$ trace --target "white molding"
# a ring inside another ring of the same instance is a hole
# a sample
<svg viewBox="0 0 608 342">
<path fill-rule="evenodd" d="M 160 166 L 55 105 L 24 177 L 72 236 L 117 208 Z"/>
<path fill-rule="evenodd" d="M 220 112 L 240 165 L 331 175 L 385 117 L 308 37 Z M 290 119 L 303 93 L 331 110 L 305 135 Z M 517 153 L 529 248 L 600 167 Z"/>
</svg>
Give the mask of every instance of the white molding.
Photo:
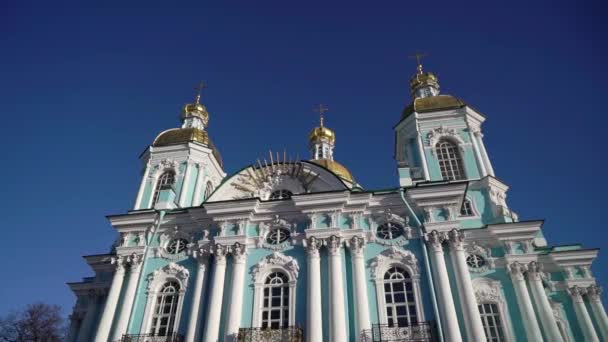
<svg viewBox="0 0 608 342">
<path fill-rule="evenodd" d="M 368 237 L 371 242 L 386 246 L 401 246 L 408 240 L 414 238 L 414 230 L 409 224 L 409 217 L 403 217 L 392 212 L 390 208 L 372 216 L 373 220 L 370 220 L 370 230 L 372 234 L 368 234 Z M 377 235 L 378 227 L 387 223 L 396 223 L 402 226 L 404 230 L 404 234 L 397 238 L 390 240 L 381 239 Z"/>
<path fill-rule="evenodd" d="M 151 326 L 152 317 L 154 312 L 154 306 L 156 302 L 156 299 L 163 285 L 169 281 L 177 281 L 180 286 L 180 289 L 178 293 L 178 305 L 176 310 L 176 314 L 174 326 L 176 332 L 179 326 L 186 290 L 188 285 L 189 271 L 184 267 L 174 263 L 170 263 L 162 268 L 154 271 L 148 275 L 148 286 L 146 290 L 147 297 L 147 301 L 144 313 L 144 320 L 140 332 L 142 334 L 148 333 Z"/>
<path fill-rule="evenodd" d="M 290 257 L 278 252 L 274 252 L 264 258 L 253 267 L 252 275 L 254 286 L 254 295 L 252 327 L 261 327 L 262 317 L 261 319 L 264 283 L 267 276 L 272 272 L 279 271 L 287 275 L 289 279 L 289 316 L 288 321 L 290 326 L 295 325 L 296 301 L 296 288 L 299 271 L 299 265 L 296 259 Z"/>
<path fill-rule="evenodd" d="M 500 281 L 499 281 L 483 277 L 485 278 L 477 278 L 472 281 L 475 294 L 478 305 L 486 303 L 489 304 L 495 304 L 498 306 L 500 315 L 500 320 L 506 341 L 515 341 L 513 333 L 513 328 L 511 322 L 511 317 L 508 310 L 508 306 L 503 294 L 502 285 Z"/>
<path fill-rule="evenodd" d="M 484 266 L 477 268 L 473 268 L 467 265 L 470 272 L 475 273 L 483 273 L 495 269 L 496 265 L 495 264 L 495 259 L 491 255 L 491 249 L 487 247 L 479 245 L 474 241 L 465 247 L 466 258 L 470 255 L 475 254 L 481 256 L 485 262 Z"/>
<path fill-rule="evenodd" d="M 378 307 L 379 319 L 379 324 L 387 324 L 386 305 L 384 289 L 384 275 L 390 267 L 397 266 L 402 267 L 410 274 L 414 295 L 417 313 L 417 318 L 420 322 L 425 321 L 423 304 L 422 299 L 420 283 L 420 270 L 416 256 L 411 251 L 401 249 L 394 247 L 390 247 L 371 260 L 370 267 L 370 274 L 375 284 Z"/>
</svg>

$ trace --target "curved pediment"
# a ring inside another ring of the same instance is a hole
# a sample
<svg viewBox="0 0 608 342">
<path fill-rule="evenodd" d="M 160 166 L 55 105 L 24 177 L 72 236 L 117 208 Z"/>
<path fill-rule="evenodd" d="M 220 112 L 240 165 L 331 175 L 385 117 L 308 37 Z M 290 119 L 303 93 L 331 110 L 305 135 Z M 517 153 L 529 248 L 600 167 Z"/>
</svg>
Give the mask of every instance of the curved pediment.
<svg viewBox="0 0 608 342">
<path fill-rule="evenodd" d="M 295 194 L 345 190 L 349 188 L 336 174 L 321 166 L 311 162 L 303 161 L 299 162 L 280 162 L 262 166 L 248 166 L 226 179 L 207 201 L 210 202 L 250 198 L 259 198 L 263 200 L 275 199 L 270 196 L 282 190 Z"/>
</svg>

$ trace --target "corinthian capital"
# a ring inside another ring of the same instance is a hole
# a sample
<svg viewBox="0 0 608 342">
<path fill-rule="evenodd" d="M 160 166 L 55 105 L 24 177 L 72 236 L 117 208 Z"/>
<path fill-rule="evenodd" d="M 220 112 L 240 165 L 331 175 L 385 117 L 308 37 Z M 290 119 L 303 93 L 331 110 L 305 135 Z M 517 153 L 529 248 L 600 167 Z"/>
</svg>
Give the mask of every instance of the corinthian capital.
<svg viewBox="0 0 608 342">
<path fill-rule="evenodd" d="M 330 255 L 336 255 L 340 253 L 340 249 L 342 241 L 341 241 L 340 237 L 338 237 L 334 235 L 333 235 L 327 239 L 326 242 L 328 249 Z"/>
<path fill-rule="evenodd" d="M 353 256 L 358 257 L 362 257 L 365 245 L 365 239 L 359 236 L 353 236 L 347 243 L 347 245 L 349 249 Z"/>
<path fill-rule="evenodd" d="M 572 287 L 568 289 L 568 291 L 573 300 L 574 301 L 578 302 L 582 302 L 583 301 L 582 296 L 586 293 L 585 289 L 575 285 L 575 286 Z"/>
<path fill-rule="evenodd" d="M 314 258 L 318 258 L 319 256 L 319 250 L 322 245 L 322 241 L 317 238 L 313 236 L 311 236 L 305 241 L 305 245 L 308 257 Z"/>
<path fill-rule="evenodd" d="M 511 276 L 514 280 L 524 280 L 524 274 L 526 270 L 527 269 L 525 265 L 519 262 L 516 261 L 508 265 L 508 269 Z"/>
<path fill-rule="evenodd" d="M 463 248 L 463 243 L 465 238 L 464 233 L 456 229 L 452 229 L 448 234 L 448 239 L 450 247 L 456 250 L 462 250 Z"/>
<path fill-rule="evenodd" d="M 600 297 L 602 292 L 602 288 L 594 284 L 588 287 L 587 286 L 586 293 L 588 297 L 591 301 L 600 301 Z"/>
<path fill-rule="evenodd" d="M 246 258 L 246 246 L 241 244 L 241 243 L 236 242 L 231 248 L 231 252 L 235 263 L 244 263 Z"/>
<path fill-rule="evenodd" d="M 226 255 L 228 251 L 226 247 L 220 244 L 216 244 L 213 249 L 213 253 L 215 256 L 215 262 L 218 264 L 225 264 L 226 262 Z"/>
<path fill-rule="evenodd" d="M 442 244 L 446 239 L 445 233 L 441 233 L 436 230 L 434 230 L 429 233 L 426 234 L 426 239 L 428 243 L 433 249 L 438 250 L 442 250 Z"/>
<path fill-rule="evenodd" d="M 536 281 L 537 280 L 541 280 L 541 273 L 543 268 L 542 265 L 535 261 L 533 261 L 528 264 L 528 274 L 531 279 Z"/>
<path fill-rule="evenodd" d="M 116 267 L 116 271 L 117 273 L 120 272 L 124 273 L 127 263 L 126 257 L 122 256 L 111 257 L 110 263 Z"/>
</svg>

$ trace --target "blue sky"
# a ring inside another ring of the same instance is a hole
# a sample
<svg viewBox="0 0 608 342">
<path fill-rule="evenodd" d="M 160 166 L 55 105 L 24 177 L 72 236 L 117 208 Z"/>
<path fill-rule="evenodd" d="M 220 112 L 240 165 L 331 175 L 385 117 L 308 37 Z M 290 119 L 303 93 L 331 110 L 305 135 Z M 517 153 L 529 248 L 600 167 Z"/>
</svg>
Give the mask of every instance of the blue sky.
<svg viewBox="0 0 608 342">
<path fill-rule="evenodd" d="M 181 106 L 193 99 L 193 87 L 203 78 L 209 85 L 203 100 L 211 113 L 209 132 L 222 154 L 228 174 L 252 162 L 272 149 L 307 156 L 307 132 L 318 122 L 311 106 L 322 101 L 330 107 L 325 123 L 337 132 L 336 159 L 346 165 L 366 189 L 397 187 L 392 128 L 409 99 L 408 81 L 416 66 L 407 56 L 418 50 L 429 52 L 424 68 L 438 74 L 443 92 L 461 97 L 486 116 L 485 141 L 498 178 L 510 185 L 509 204 L 524 219 L 547 219 L 544 228 L 550 244 L 581 243 L 587 247 L 608 248 L 606 226 L 602 219 L 608 187 L 606 183 L 606 46 L 599 2 L 448 2 L 337 2 L 233 1 L 228 4 L 178 2 L 184 7 L 171 7 L 168 2 L 98 2 L 83 3 L 5 1 L 0 2 L 0 100 L 3 191 L 1 195 L 3 280 L 0 289 L 0 314 L 36 300 L 60 304 L 67 314 L 75 300 L 65 283 L 92 274 L 81 256 L 107 252 L 115 236 L 104 215 L 123 213 L 132 206 L 139 182 L 139 155 L 161 130 L 177 126 Z M 603 284 L 608 280 L 608 256 L 603 251 L 592 269 Z"/>
</svg>

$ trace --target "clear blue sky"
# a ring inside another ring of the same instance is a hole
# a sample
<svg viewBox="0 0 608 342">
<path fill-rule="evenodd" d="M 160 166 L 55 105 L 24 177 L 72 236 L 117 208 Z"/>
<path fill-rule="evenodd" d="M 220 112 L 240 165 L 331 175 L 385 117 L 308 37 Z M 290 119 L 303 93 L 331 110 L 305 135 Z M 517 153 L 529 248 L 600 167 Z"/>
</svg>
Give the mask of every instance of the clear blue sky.
<svg viewBox="0 0 608 342">
<path fill-rule="evenodd" d="M 161 130 L 177 126 L 181 106 L 193 99 L 193 86 L 203 78 L 210 85 L 203 99 L 211 114 L 209 132 L 222 153 L 228 174 L 252 162 L 271 148 L 307 156 L 307 133 L 317 121 L 311 105 L 322 102 L 329 106 L 326 123 L 337 132 L 336 158 L 348 167 L 366 189 L 397 187 L 392 128 L 409 99 L 408 81 L 416 66 L 407 56 L 418 50 L 430 53 L 424 67 L 438 74 L 443 92 L 461 97 L 486 115 L 485 140 L 498 177 L 511 186 L 508 203 L 524 219 L 546 218 L 545 231 L 551 244 L 579 243 L 608 250 L 606 219 L 606 178 L 606 44 L 599 2 L 540 3 L 490 2 L 381 1 L 360 3 L 233 1 L 228 5 L 186 5 L 172 8 L 169 2 L 97 2 L 93 5 L 7 0 L 0 2 L 0 99 L 2 159 L 0 171 L 2 220 L 0 314 L 36 300 L 60 304 L 67 314 L 75 300 L 65 283 L 92 275 L 81 256 L 107 252 L 116 235 L 104 215 L 123 213 L 132 206 L 139 182 L 139 155 Z M 608 254 L 602 251 L 593 269 L 603 285 L 608 285 Z"/>
</svg>

